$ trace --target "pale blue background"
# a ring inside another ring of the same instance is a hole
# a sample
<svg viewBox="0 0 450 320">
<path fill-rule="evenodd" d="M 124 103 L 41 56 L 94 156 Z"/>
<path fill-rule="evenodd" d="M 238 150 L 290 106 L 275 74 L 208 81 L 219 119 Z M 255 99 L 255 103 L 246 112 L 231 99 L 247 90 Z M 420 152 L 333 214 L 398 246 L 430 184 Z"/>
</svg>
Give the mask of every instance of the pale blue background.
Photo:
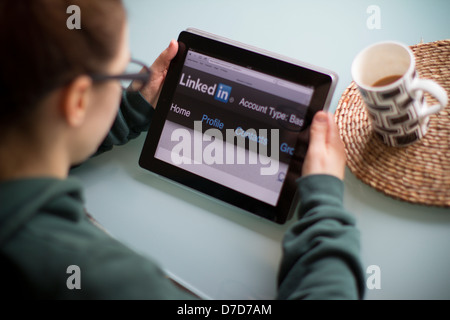
<svg viewBox="0 0 450 320">
<path fill-rule="evenodd" d="M 134 141 L 91 160 L 74 172 L 85 184 L 88 210 L 117 237 L 141 253 L 157 260 L 167 272 L 179 281 L 205 298 L 242 299 L 272 299 L 276 293 L 276 276 L 281 252 L 280 245 L 286 226 L 279 226 L 167 182 L 139 168 L 137 162 L 145 135 Z M 331 106 L 334 111 L 342 93 L 351 81 L 350 68 L 354 56 L 365 46 L 383 40 L 396 40 L 410 45 L 450 38 L 450 0 L 409 1 L 355 1 L 343 0 L 315 1 L 250 1 L 246 0 L 208 1 L 204 0 L 174 1 L 125 0 L 129 16 L 131 49 L 134 57 L 152 63 L 162 50 L 187 27 L 194 27 L 336 71 L 340 78 Z M 381 270 L 381 290 L 366 290 L 366 299 L 450 299 L 450 210 L 409 204 L 387 197 L 359 181 L 348 171 L 345 183 L 345 207 L 356 216 L 361 233 L 362 256 L 364 268 L 377 264 Z M 381 30 L 369 30 L 365 24 L 370 15 L 366 12 L 369 5 L 378 5 L 381 10 Z"/>
<path fill-rule="evenodd" d="M 429 1 L 417 0 L 364 1 L 356 0 L 311 0 L 307 1 L 295 0 L 241 0 L 215 1 L 211 0 L 171 1 L 127 0 L 126 4 L 129 12 L 131 43 L 133 53 L 151 62 L 168 43 L 171 38 L 176 39 L 180 31 L 190 27 L 202 29 L 235 40 L 330 69 L 338 73 L 340 80 L 333 105 L 336 106 L 340 95 L 350 81 L 350 65 L 355 55 L 364 47 L 374 42 L 385 40 L 396 40 L 411 45 L 424 41 L 429 42 L 450 37 L 450 0 L 433 0 Z M 369 30 L 365 24 L 370 15 L 365 12 L 370 5 L 378 5 L 381 11 L 381 30 Z"/>
</svg>

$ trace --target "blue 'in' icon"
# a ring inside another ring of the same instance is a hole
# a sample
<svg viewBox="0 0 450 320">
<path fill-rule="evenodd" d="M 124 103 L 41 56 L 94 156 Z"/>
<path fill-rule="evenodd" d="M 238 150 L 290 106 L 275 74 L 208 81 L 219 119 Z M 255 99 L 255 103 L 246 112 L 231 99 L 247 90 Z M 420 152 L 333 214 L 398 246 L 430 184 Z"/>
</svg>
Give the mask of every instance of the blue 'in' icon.
<svg viewBox="0 0 450 320">
<path fill-rule="evenodd" d="M 215 100 L 221 101 L 222 102 L 227 103 L 229 99 L 231 93 L 232 87 L 230 86 L 225 85 L 219 82 L 218 87 L 215 97 Z"/>
</svg>

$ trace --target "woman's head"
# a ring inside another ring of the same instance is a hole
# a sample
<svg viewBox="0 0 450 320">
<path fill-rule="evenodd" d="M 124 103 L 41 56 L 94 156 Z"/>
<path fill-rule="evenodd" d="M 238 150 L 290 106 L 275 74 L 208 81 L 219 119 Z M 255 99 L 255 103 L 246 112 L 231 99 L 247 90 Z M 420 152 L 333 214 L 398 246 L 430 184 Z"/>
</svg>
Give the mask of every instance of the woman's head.
<svg viewBox="0 0 450 320">
<path fill-rule="evenodd" d="M 129 56 L 126 32 L 125 11 L 120 0 L 5 0 L 0 2 L 0 41 L 3 45 L 0 55 L 1 64 L 0 73 L 0 133 L 20 127 L 25 130 L 31 130 L 42 113 L 48 118 L 46 107 L 51 103 L 56 114 L 51 115 L 66 121 L 69 126 L 89 128 L 95 131 L 91 140 L 97 140 L 102 138 L 111 124 L 120 98 L 120 85 L 112 81 L 98 84 L 94 84 L 88 75 L 93 74 L 121 73 L 125 69 Z M 77 5 L 80 9 L 81 29 L 68 29 L 66 23 L 71 14 L 66 12 L 69 5 Z M 105 118 L 101 124 L 79 122 L 82 117 L 98 117 L 103 111 Z M 83 141 L 72 138 L 74 143 L 82 147 Z M 80 160 L 86 155 L 79 154 Z M 88 136 L 87 130 L 81 130 Z M 95 148 L 95 144 L 86 148 Z M 98 145 L 98 141 L 92 142 Z"/>
</svg>

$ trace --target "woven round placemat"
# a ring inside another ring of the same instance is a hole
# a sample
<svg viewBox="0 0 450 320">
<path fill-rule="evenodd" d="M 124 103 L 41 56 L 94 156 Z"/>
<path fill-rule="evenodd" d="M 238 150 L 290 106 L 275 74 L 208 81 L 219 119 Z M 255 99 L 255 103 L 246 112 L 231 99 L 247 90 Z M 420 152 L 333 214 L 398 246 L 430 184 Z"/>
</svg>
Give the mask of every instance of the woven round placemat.
<svg viewBox="0 0 450 320">
<path fill-rule="evenodd" d="M 430 125 L 429 130 L 424 138 L 410 146 L 401 148 L 390 147 L 384 144 L 378 136 L 374 133 L 362 99 L 353 81 L 346 89 L 339 101 L 335 114 L 341 137 L 345 145 L 347 156 L 347 164 L 352 173 L 360 180 L 378 190 L 392 197 L 413 203 L 443 207 L 450 207 L 450 104 L 441 112 L 430 117 Z M 436 81 L 450 93 L 450 39 L 410 46 L 416 58 L 416 67 L 420 77 Z M 427 105 L 437 103 L 435 99 L 426 93 Z"/>
</svg>

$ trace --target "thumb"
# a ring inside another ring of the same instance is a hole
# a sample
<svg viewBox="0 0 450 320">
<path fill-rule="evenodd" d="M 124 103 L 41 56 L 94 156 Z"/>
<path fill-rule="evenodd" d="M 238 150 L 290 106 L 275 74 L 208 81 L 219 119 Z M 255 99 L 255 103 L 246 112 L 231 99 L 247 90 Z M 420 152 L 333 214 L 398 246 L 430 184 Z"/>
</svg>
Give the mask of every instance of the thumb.
<svg viewBox="0 0 450 320">
<path fill-rule="evenodd" d="M 169 45 L 158 57 L 152 65 L 151 68 L 154 73 L 165 73 L 167 70 L 171 61 L 176 55 L 178 51 L 178 43 L 176 40 L 172 40 Z"/>
<path fill-rule="evenodd" d="M 328 136 L 327 135 L 328 131 L 329 115 L 323 111 L 318 111 L 314 117 L 310 130 L 310 147 L 315 149 L 324 148 L 326 144 Z"/>
</svg>

